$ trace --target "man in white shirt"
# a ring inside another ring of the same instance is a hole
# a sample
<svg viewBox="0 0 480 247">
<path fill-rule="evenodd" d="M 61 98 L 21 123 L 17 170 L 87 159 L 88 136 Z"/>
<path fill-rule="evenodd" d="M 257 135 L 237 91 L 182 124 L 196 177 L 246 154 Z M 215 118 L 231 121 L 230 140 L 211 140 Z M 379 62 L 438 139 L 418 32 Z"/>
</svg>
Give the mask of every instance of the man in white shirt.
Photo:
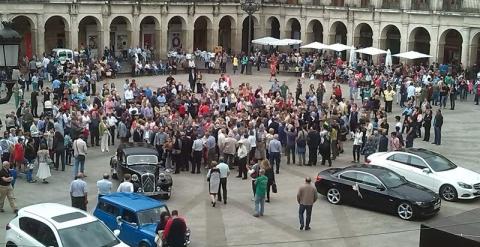
<svg viewBox="0 0 480 247">
<path fill-rule="evenodd" d="M 217 81 L 218 80 L 214 80 L 211 85 L 210 88 L 211 89 L 216 92 L 219 90 L 219 85 Z"/>
<path fill-rule="evenodd" d="M 219 164 L 215 167 L 219 169 L 220 173 L 220 183 L 217 200 L 220 202 L 222 201 L 222 195 L 220 192 L 221 189 L 223 192 L 223 198 L 224 204 L 227 204 L 227 177 L 228 177 L 230 173 L 229 166 L 225 163 L 223 158 L 220 158 L 219 160 Z"/>
<path fill-rule="evenodd" d="M 134 191 L 134 187 L 132 182 L 131 184 L 131 175 L 129 174 L 125 174 L 124 177 L 124 182 L 123 182 L 118 186 L 117 191 L 118 192 L 124 192 L 133 193 Z"/>
<path fill-rule="evenodd" d="M 134 96 L 133 95 L 133 91 L 129 88 L 128 87 L 126 91 L 125 89 L 124 96 L 126 101 L 130 101 L 133 100 Z"/>
</svg>

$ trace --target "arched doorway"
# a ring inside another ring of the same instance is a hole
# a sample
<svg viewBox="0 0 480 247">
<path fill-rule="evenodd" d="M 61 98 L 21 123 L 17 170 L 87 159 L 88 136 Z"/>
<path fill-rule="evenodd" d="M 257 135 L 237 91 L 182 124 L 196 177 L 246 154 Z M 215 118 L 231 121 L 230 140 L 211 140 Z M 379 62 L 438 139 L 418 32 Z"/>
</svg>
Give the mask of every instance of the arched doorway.
<svg viewBox="0 0 480 247">
<path fill-rule="evenodd" d="M 470 65 L 477 65 L 475 66 L 477 69 L 480 64 L 480 32 L 473 36 L 471 43 L 470 58 Z"/>
<path fill-rule="evenodd" d="M 339 43 L 346 45 L 347 43 L 347 29 L 344 23 L 339 21 L 338 21 L 334 23 L 333 23 L 331 28 L 330 31 L 330 41 L 329 39 L 330 44 Z"/>
<path fill-rule="evenodd" d="M 235 29 L 235 23 L 234 19 L 230 16 L 225 16 L 220 20 L 219 25 L 218 42 L 228 54 L 232 54 L 232 45 L 233 41 L 236 37 L 232 35 L 236 32 L 232 31 Z"/>
<path fill-rule="evenodd" d="M 251 23 L 249 28 L 249 18 L 248 16 L 243 20 L 242 27 L 242 50 L 243 52 L 247 52 L 248 48 L 248 43 L 249 43 L 254 39 L 255 35 L 255 25 L 258 21 L 257 20 L 254 16 L 251 16 Z M 251 32 L 250 40 L 249 38 L 249 29 Z"/>
<path fill-rule="evenodd" d="M 51 53 L 52 49 L 57 48 L 67 48 L 69 44 L 68 36 L 69 32 L 68 23 L 63 17 L 59 16 L 51 16 L 45 23 L 45 36 L 44 34 L 45 42 L 45 53 Z"/>
<path fill-rule="evenodd" d="M 154 57 L 154 52 L 158 52 L 158 51 L 154 49 L 157 47 L 157 42 L 161 41 L 156 39 L 159 38 L 159 34 L 160 30 L 156 30 L 158 29 L 158 21 L 155 17 L 151 16 L 147 16 L 142 19 L 142 20 L 140 24 L 140 31 L 139 36 L 140 34 L 139 40 L 142 48 L 145 49 L 150 50 L 150 55 L 149 59 Z"/>
<path fill-rule="evenodd" d="M 408 50 L 411 51 L 416 51 L 425 54 L 430 54 L 430 44 L 431 38 L 429 33 L 425 28 L 421 27 L 416 27 L 418 28 L 413 29 L 409 37 Z M 423 58 L 425 59 L 419 59 L 414 62 L 428 64 L 428 58 Z"/>
<path fill-rule="evenodd" d="M 32 56 L 36 54 L 36 50 L 34 33 L 32 31 L 34 24 L 32 20 L 28 17 L 24 16 L 18 16 L 12 19 L 13 29 L 17 31 L 22 37 L 22 41 L 20 47 L 19 54 L 20 58 L 27 56 L 28 58 L 32 58 Z M 41 55 L 40 53 L 36 55 Z"/>
<path fill-rule="evenodd" d="M 275 17 L 269 17 L 267 20 L 266 31 L 266 35 L 275 38 L 280 39 L 280 24 L 279 20 Z"/>
<path fill-rule="evenodd" d="M 211 41 L 211 22 L 208 18 L 204 16 L 200 16 L 195 20 L 194 25 L 194 38 L 193 49 L 199 49 L 203 51 L 207 51 L 207 50 L 211 51 L 209 48 L 213 47 L 212 46 L 209 41 Z"/>
<path fill-rule="evenodd" d="M 461 34 L 457 30 L 453 29 L 448 29 L 441 34 L 439 45 L 439 61 L 443 63 L 452 64 L 457 64 L 461 62 L 462 57 L 462 45 L 463 39 Z"/>
<path fill-rule="evenodd" d="M 168 25 L 168 30 L 167 51 L 173 51 L 171 50 L 179 51 L 183 49 L 185 36 L 186 34 L 185 32 L 186 24 L 185 20 L 182 17 L 178 16 L 174 16 L 169 20 Z"/>
<path fill-rule="evenodd" d="M 121 16 L 117 16 L 111 21 L 110 26 L 110 49 L 112 49 L 113 53 L 116 57 L 120 57 L 127 58 L 128 56 L 128 49 L 132 46 L 131 37 L 132 29 L 130 21 L 125 17 Z"/>
<path fill-rule="evenodd" d="M 381 34 L 381 49 L 385 50 L 390 49 L 391 53 L 392 54 L 396 54 L 400 53 L 401 37 L 400 31 L 399 30 L 396 26 L 392 25 L 387 25 L 383 30 Z M 392 57 L 392 61 L 393 63 L 397 63 L 399 62 L 399 58 L 395 57 Z"/>
<path fill-rule="evenodd" d="M 308 24 L 307 29 L 307 34 L 306 32 L 307 37 L 306 37 L 308 42 L 306 43 L 317 42 L 323 42 L 323 26 L 320 21 L 316 20 L 313 20 Z"/>
<path fill-rule="evenodd" d="M 370 25 L 369 25 L 365 23 L 360 23 L 356 28 L 354 34 L 354 46 L 360 48 L 364 48 L 371 47 L 373 44 L 373 38 L 372 40 L 373 35 L 373 31 Z"/>
<path fill-rule="evenodd" d="M 301 27 L 300 23 L 297 19 L 293 18 L 291 18 L 287 23 L 287 33 L 286 37 L 293 39 L 301 39 Z"/>
<path fill-rule="evenodd" d="M 80 20 L 78 28 L 79 31 L 78 36 L 78 41 L 79 49 L 80 53 L 84 55 L 86 59 L 93 58 L 95 59 L 98 58 L 99 54 L 102 50 L 102 46 L 101 27 L 100 23 L 98 19 L 92 16 L 86 16 Z"/>
</svg>

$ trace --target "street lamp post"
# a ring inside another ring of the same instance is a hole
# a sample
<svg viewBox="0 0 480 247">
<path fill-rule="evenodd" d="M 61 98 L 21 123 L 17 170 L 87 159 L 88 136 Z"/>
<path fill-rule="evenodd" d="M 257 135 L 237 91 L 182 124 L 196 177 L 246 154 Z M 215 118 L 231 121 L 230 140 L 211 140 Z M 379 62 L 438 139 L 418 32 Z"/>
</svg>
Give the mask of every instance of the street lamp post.
<svg viewBox="0 0 480 247">
<path fill-rule="evenodd" d="M 249 59 L 248 64 L 247 62 L 246 74 L 251 76 L 252 72 L 252 65 L 250 59 L 251 46 L 252 34 L 251 26 L 252 24 L 252 15 L 259 10 L 260 6 L 260 4 L 256 1 L 258 0 L 241 0 L 241 6 L 242 10 L 246 12 L 248 15 L 249 20 L 248 21 L 248 32 L 247 55 Z"/>
<path fill-rule="evenodd" d="M 8 103 L 13 93 L 12 88 L 16 82 L 12 80 L 12 69 L 18 68 L 18 63 L 19 51 L 20 45 L 22 38 L 19 33 L 12 29 L 12 22 L 2 22 L 3 27 L 0 31 L 0 104 Z"/>
</svg>

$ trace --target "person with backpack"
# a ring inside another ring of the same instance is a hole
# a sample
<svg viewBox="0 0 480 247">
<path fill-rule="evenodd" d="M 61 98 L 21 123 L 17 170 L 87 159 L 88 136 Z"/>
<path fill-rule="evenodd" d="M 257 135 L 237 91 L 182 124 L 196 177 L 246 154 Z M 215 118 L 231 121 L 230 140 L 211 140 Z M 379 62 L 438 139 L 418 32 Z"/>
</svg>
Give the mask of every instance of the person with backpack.
<svg viewBox="0 0 480 247">
<path fill-rule="evenodd" d="M 300 165 L 301 166 L 306 164 L 305 159 L 306 148 L 307 138 L 308 134 L 306 130 L 306 126 L 303 126 L 299 132 L 298 133 L 296 141 L 297 147 L 297 153 L 299 157 L 299 161 L 298 165 Z"/>
</svg>

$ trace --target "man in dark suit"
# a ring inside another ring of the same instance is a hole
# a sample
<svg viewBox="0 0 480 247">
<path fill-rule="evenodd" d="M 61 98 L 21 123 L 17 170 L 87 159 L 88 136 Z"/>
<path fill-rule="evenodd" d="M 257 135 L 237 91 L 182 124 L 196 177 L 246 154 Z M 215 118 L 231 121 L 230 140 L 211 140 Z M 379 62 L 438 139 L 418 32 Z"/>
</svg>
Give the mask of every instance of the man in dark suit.
<svg viewBox="0 0 480 247">
<path fill-rule="evenodd" d="M 317 161 L 317 150 L 320 143 L 320 135 L 318 131 L 312 127 L 310 127 L 310 129 L 307 135 L 307 143 L 309 151 L 309 160 L 307 165 L 309 166 L 316 165 Z"/>
<path fill-rule="evenodd" d="M 194 68 L 189 68 L 189 80 L 190 88 L 192 91 L 193 93 L 195 90 L 195 85 L 197 80 L 197 76 L 196 69 Z"/>
</svg>

